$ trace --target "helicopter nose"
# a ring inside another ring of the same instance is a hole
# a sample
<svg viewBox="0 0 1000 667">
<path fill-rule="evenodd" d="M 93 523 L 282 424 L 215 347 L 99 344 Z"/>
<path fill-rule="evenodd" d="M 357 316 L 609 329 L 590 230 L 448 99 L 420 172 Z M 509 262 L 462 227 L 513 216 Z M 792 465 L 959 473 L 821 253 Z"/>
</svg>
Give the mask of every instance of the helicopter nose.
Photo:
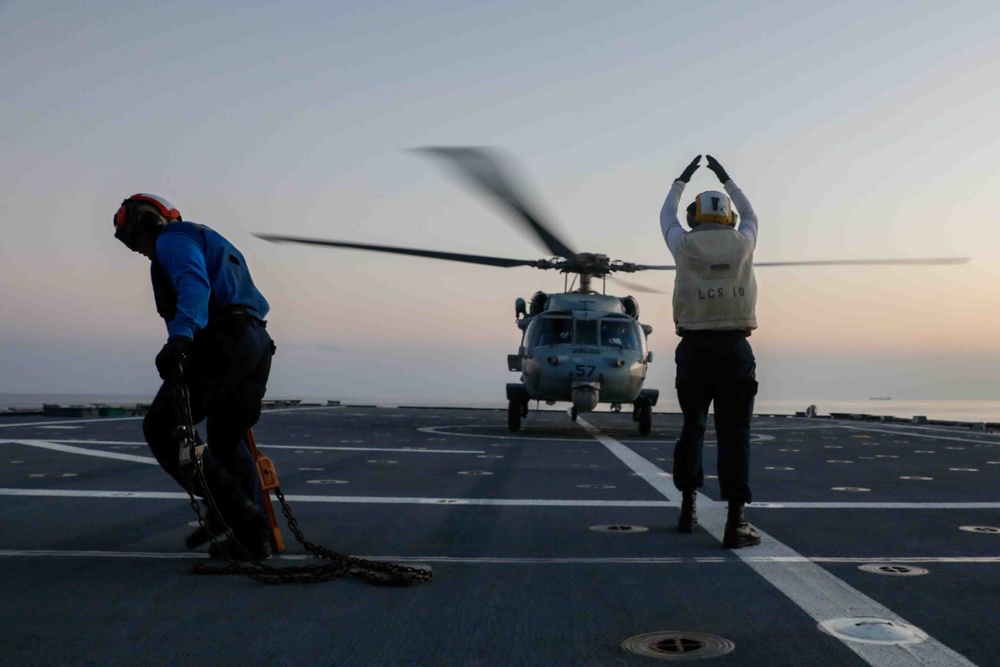
<svg viewBox="0 0 1000 667">
<path fill-rule="evenodd" d="M 579 412 L 589 412 L 594 410 L 597 406 L 599 402 L 600 392 L 600 385 L 597 383 L 576 383 L 573 388 L 572 393 L 572 402 Z"/>
</svg>

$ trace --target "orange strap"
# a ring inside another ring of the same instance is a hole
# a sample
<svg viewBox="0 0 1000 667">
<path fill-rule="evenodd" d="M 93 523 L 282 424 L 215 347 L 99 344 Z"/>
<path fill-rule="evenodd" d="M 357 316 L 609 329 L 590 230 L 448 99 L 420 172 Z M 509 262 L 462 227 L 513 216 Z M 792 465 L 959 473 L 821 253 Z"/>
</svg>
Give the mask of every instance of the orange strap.
<svg viewBox="0 0 1000 667">
<path fill-rule="evenodd" d="M 252 430 L 248 429 L 246 436 L 248 447 L 256 462 L 262 485 L 265 508 L 271 523 L 273 542 L 276 552 L 281 553 L 284 549 L 284 544 L 269 492 L 279 486 L 278 478 L 272 461 L 266 456 L 259 453 Z"/>
</svg>

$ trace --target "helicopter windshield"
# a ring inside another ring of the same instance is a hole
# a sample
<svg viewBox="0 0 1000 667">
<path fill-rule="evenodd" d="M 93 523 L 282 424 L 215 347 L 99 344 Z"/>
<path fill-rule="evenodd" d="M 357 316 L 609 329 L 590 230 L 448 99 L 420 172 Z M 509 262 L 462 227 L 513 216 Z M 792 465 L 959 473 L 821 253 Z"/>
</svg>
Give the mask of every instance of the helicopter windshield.
<svg viewBox="0 0 1000 667">
<path fill-rule="evenodd" d="M 538 318 L 529 329 L 528 344 L 529 349 L 534 347 L 561 344 L 567 344 L 571 343 L 572 325 L 572 319 L 568 317 L 543 316 Z"/>
<path fill-rule="evenodd" d="M 614 346 L 619 348 L 640 352 L 641 348 L 635 324 L 631 319 L 604 318 L 601 322 L 601 345 L 608 346 Z"/>
</svg>

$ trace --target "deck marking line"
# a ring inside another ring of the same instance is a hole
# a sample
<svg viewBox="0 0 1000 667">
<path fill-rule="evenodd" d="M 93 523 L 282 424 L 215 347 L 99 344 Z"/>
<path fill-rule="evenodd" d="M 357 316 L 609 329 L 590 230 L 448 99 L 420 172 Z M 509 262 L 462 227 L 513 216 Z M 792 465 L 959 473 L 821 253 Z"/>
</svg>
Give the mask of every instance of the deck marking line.
<svg viewBox="0 0 1000 667">
<path fill-rule="evenodd" d="M 606 435 L 597 428 L 585 420 L 578 417 L 577 422 L 581 426 L 597 440 L 607 448 L 629 468 L 670 501 L 674 505 L 679 506 L 681 502 L 681 492 L 674 487 L 672 479 L 662 475 L 664 471 L 632 450 L 616 440 Z M 704 501 L 706 506 L 716 502 L 705 496 Z"/>
<path fill-rule="evenodd" d="M 716 557 L 710 556 L 678 557 L 496 557 L 364 555 L 358 557 L 371 560 L 398 562 L 420 562 L 478 564 L 602 565 L 607 564 L 625 565 L 712 564 L 734 564 L 742 561 L 735 557 Z M 202 552 L 158 552 L 136 551 L 27 549 L 0 549 L 0 557 L 59 557 L 169 559 L 198 559 L 207 556 Z M 748 561 L 792 564 L 818 562 L 847 563 L 980 563 L 994 564 L 1000 561 L 1000 557 L 979 557 L 963 558 L 959 557 L 897 558 L 864 558 L 816 557 L 788 559 L 784 558 L 750 557 Z M 308 554 L 282 554 L 279 559 L 296 560 L 314 559 Z"/>
<path fill-rule="evenodd" d="M 84 448 L 47 441 L 37 440 L 20 439 L 18 440 L 6 440 L 2 442 L 16 444 L 73 454 L 148 464 L 159 465 L 155 458 L 151 457 L 126 454 Z"/>
<path fill-rule="evenodd" d="M 267 449 L 282 449 L 299 450 L 303 449 L 328 451 L 375 451 L 417 453 L 471 454 L 484 454 L 485 450 L 456 450 L 408 448 L 351 447 L 303 445 L 280 445 L 266 444 L 258 442 L 257 447 Z M 147 446 L 146 442 L 132 441 L 116 441 L 73 439 L 58 438 L 45 441 L 51 443 L 74 444 L 111 445 L 136 445 Z M 26 442 L 23 440 L 11 440 L 8 442 Z"/>
<path fill-rule="evenodd" d="M 999 443 L 986 440 L 981 440 L 960 437 L 931 435 L 920 433 L 910 433 L 869 427 L 849 426 L 845 425 L 840 428 L 851 430 L 873 432 L 883 434 L 906 435 L 910 437 L 928 439 L 952 441 L 968 443 L 994 445 Z"/>
<path fill-rule="evenodd" d="M 286 499 L 307 503 L 390 504 L 447 504 L 451 506 L 461 505 L 537 507 L 640 507 L 657 508 L 678 506 L 678 502 L 667 500 L 616 500 L 526 499 L 455 498 L 414 497 L 290 495 L 286 495 Z M 1000 502 L 912 503 L 876 503 L 772 502 L 752 505 L 753 511 L 789 509 L 896 509 L 991 510 L 1000 509 Z M 145 491 L 0 488 L 0 496 L 110 498 L 154 499 L 176 498 L 187 499 L 186 494 L 179 492 L 163 492 Z M 699 503 L 706 505 L 710 500 L 706 498 Z M 664 480 L 669 478 L 655 477 L 650 480 Z M 152 460 L 145 463 L 156 463 Z"/>
<path fill-rule="evenodd" d="M 0 424 L 0 428 L 30 427 L 71 424 L 102 423 L 107 423 L 119 421 L 142 420 L 144 416 L 132 416 L 128 417 L 97 417 L 86 419 L 71 419 L 48 422 L 29 422 L 7 423 Z M 319 410 L 329 410 L 342 409 L 341 406 L 311 406 L 307 407 L 280 408 L 265 410 L 262 413 L 262 417 L 269 414 L 291 412 L 297 412 Z"/>
<path fill-rule="evenodd" d="M 481 498 L 475 499 L 419 497 L 347 496 L 295 495 L 289 494 L 284 497 L 290 501 L 306 503 L 387 504 L 399 504 L 438 505 L 445 507 L 469 506 L 554 507 L 668 507 L 673 504 L 667 501 L 621 500 L 573 500 L 551 499 L 501 499 Z M 100 498 L 129 499 L 188 499 L 187 494 L 182 492 L 131 491 L 115 490 L 32 489 L 27 488 L 0 488 L 0 496 Z"/>
<path fill-rule="evenodd" d="M 754 547 L 731 552 L 818 622 L 844 617 L 874 617 L 913 625 L 901 617 L 812 562 L 803 562 L 795 567 L 789 567 L 787 562 L 753 560 L 762 557 L 768 558 L 805 559 L 802 555 L 758 529 L 763 543 Z M 873 667 L 912 667 L 917 664 L 932 667 L 975 667 L 973 662 L 929 636 L 927 640 L 918 644 L 898 645 L 869 644 L 840 640 Z M 657 467 L 581 418 L 576 422 L 608 447 L 611 452 L 636 472 L 646 472 Z M 722 543 L 727 513 L 726 505 L 699 494 L 699 525 Z M 677 503 L 681 496 L 670 481 L 646 474 L 643 478 L 670 500 Z"/>
<path fill-rule="evenodd" d="M 424 454 L 484 454 L 485 450 L 452 450 L 438 449 L 398 448 L 358 447 L 319 446 L 305 445 L 273 445 L 258 443 L 259 447 L 265 449 L 317 450 L 326 451 L 361 451 L 384 452 L 394 452 Z"/>
<path fill-rule="evenodd" d="M 13 443 L 70 453 L 138 462 L 143 463 L 157 463 L 154 458 L 108 452 L 103 451 L 69 446 L 67 443 L 102 445 L 144 445 L 147 443 L 116 441 L 70 440 L 66 439 L 49 440 L 9 439 L 11 440 L 0 440 L 0 443 Z M 260 448 L 299 450 L 304 449 L 325 451 L 329 450 L 344 451 L 375 451 L 413 453 L 474 454 L 484 454 L 485 450 L 436 450 L 409 448 L 373 448 L 351 447 L 329 447 L 305 445 L 272 445 L 260 444 Z"/>
</svg>

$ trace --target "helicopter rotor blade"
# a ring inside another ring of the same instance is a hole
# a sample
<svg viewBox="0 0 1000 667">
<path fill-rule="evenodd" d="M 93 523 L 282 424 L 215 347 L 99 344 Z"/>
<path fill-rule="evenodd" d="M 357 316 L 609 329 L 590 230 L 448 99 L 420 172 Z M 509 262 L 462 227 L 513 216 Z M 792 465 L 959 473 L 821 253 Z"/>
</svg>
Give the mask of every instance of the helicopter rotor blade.
<svg viewBox="0 0 1000 667">
<path fill-rule="evenodd" d="M 951 258 L 914 258 L 880 259 L 834 260 L 779 262 L 754 262 L 754 267 L 803 266 L 861 265 L 954 265 L 967 263 L 970 259 L 969 257 L 953 257 Z"/>
<path fill-rule="evenodd" d="M 508 175 L 510 170 L 502 166 L 500 156 L 493 150 L 476 147 L 425 147 L 414 150 L 441 158 L 448 162 L 470 181 L 487 193 L 493 195 L 515 214 L 515 219 L 536 236 L 553 255 L 565 258 L 573 258 L 576 253 L 553 233 L 549 225 L 544 224 L 539 216 L 529 209 L 522 196 L 518 193 Z"/>
<path fill-rule="evenodd" d="M 372 251 L 437 259 L 505 268 L 524 266 L 540 267 L 538 260 L 524 260 L 428 250 L 390 246 L 355 243 L 300 237 L 265 234 L 255 234 L 256 237 L 275 243 L 292 243 Z"/>
<path fill-rule="evenodd" d="M 837 266 L 860 265 L 955 265 L 967 263 L 972 258 L 966 257 L 952 257 L 950 258 L 911 258 L 828 260 L 777 262 L 753 262 L 753 267 L 810 266 Z M 629 271 L 656 270 L 676 270 L 676 265 L 637 265 L 629 265 Z"/>
<path fill-rule="evenodd" d="M 647 287 L 630 281 L 625 280 L 616 276 L 608 276 L 608 280 L 614 281 L 614 282 L 635 292 L 655 294 L 668 294 L 669 292 Z"/>
</svg>

